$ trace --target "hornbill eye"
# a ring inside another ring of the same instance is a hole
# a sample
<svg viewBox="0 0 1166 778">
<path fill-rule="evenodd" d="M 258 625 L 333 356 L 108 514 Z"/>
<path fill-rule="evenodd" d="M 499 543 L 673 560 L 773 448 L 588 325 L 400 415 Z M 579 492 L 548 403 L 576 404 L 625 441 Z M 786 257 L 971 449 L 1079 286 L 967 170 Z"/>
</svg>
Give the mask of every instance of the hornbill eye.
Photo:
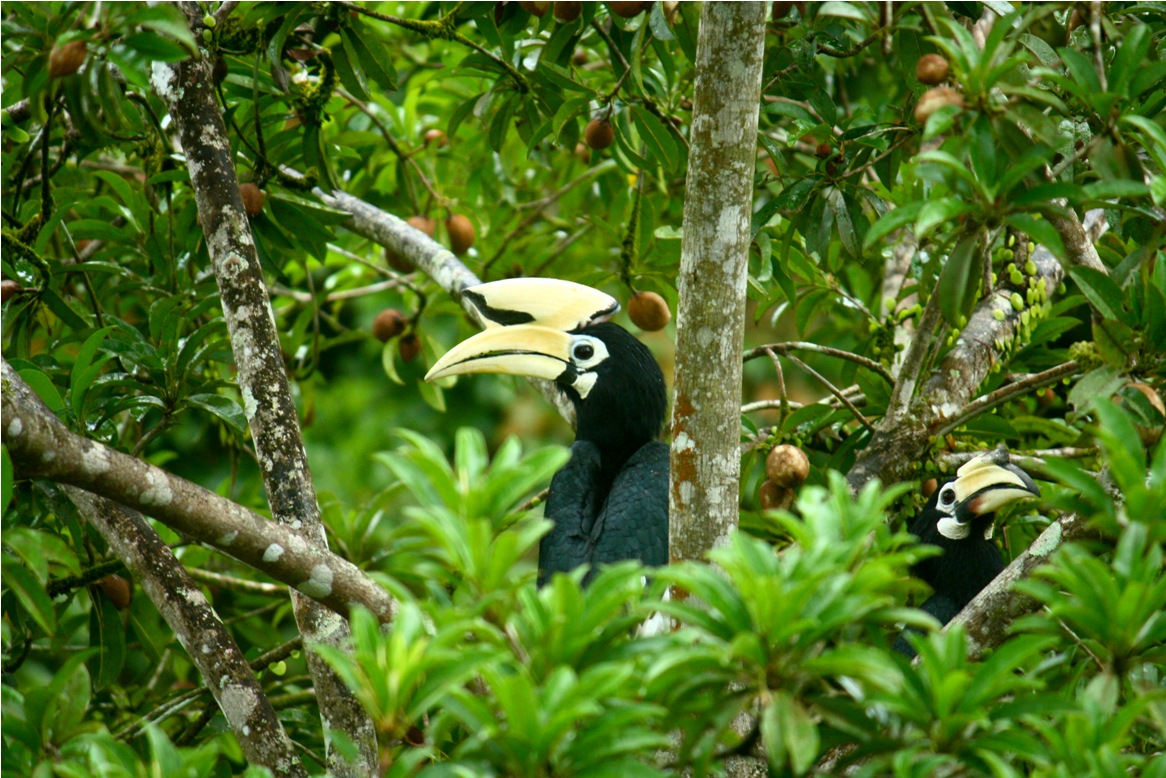
<svg viewBox="0 0 1166 778">
<path fill-rule="evenodd" d="M 587 343 L 581 343 L 576 345 L 573 351 L 574 357 L 579 360 L 584 361 L 591 359 L 594 355 L 594 350 L 593 346 Z"/>
<path fill-rule="evenodd" d="M 956 497 L 954 488 L 946 485 L 941 491 L 939 500 L 942 505 L 947 506 L 954 504 Z"/>
</svg>

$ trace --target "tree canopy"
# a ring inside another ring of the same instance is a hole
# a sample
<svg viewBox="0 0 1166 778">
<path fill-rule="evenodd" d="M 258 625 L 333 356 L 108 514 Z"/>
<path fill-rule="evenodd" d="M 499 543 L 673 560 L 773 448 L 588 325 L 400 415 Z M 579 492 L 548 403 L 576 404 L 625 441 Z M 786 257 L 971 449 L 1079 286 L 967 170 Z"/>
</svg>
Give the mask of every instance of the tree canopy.
<svg viewBox="0 0 1166 778">
<path fill-rule="evenodd" d="M 1000 2 L 793 2 L 712 15 L 699 2 L 4 3 L 2 15 L 3 309 L 3 775 L 670 775 L 1166 775 L 1166 736 L 1166 405 L 1166 7 L 1154 2 L 1007 4 Z M 466 285 L 515 276 L 550 276 L 592 285 L 626 302 L 616 320 L 644 339 L 666 372 L 709 387 L 726 378 L 698 349 L 697 323 L 724 321 L 734 363 L 742 328 L 740 425 L 697 433 L 696 449 L 729 461 L 732 532 L 697 541 L 649 576 L 634 562 L 536 584 L 533 553 L 547 528 L 537 496 L 566 459 L 571 427 L 528 381 L 485 376 L 424 382 L 427 366 L 477 327 L 458 304 Z M 945 630 L 915 607 L 927 591 L 908 569 L 928 554 L 905 529 L 931 486 L 980 451 L 1001 446 L 1041 483 L 1043 498 L 1005 511 L 998 521 L 1009 568 Z M 714 218 L 720 195 L 689 168 L 713 160 L 731 133 L 713 123 L 717 89 L 696 45 L 718 23 L 717 79 L 749 71 L 728 30 L 763 38 L 757 130 L 736 182 L 753 205 L 738 234 Z M 745 254 L 690 261 L 690 244 L 706 235 Z M 890 648 L 904 624 L 922 629 L 915 663 Z M 795 448 L 810 466 L 795 477 L 766 459 Z M 636 627 L 652 615 L 670 618 L 672 631 L 646 637 Z M 742 268 L 747 283 L 715 284 L 709 273 Z"/>
</svg>

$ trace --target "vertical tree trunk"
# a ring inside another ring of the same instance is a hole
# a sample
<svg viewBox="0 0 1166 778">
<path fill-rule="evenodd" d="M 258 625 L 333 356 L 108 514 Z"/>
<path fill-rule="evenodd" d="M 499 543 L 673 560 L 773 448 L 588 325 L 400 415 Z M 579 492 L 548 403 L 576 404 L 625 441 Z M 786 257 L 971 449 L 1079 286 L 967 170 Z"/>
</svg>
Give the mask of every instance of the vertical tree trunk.
<svg viewBox="0 0 1166 778">
<path fill-rule="evenodd" d="M 740 459 L 739 445 L 742 359 L 747 277 L 747 253 L 751 238 L 751 212 L 763 54 L 765 3 L 704 3 L 698 37 L 692 140 L 684 210 L 677 327 L 676 379 L 672 421 L 670 554 L 673 560 L 696 559 L 721 542 L 738 523 Z"/>
<path fill-rule="evenodd" d="M 250 226 L 243 207 L 227 131 L 214 90 L 210 64 L 205 57 L 189 59 L 171 67 L 156 64 L 152 85 L 169 105 L 181 141 L 220 294 L 238 373 L 238 380 L 273 518 L 300 531 L 307 542 L 328 548 L 272 313 Z M 336 673 L 311 649 L 306 655 L 326 734 L 339 731 L 355 745 L 356 763 L 350 763 L 328 738 L 328 769 L 332 776 L 364 776 L 376 771 L 377 755 L 373 723 Z M 293 590 L 291 594 L 296 621 L 307 647 L 319 642 L 340 647 L 350 633 L 345 619 L 304 594 Z M 331 594 L 331 576 L 314 577 L 299 588 L 315 597 Z M 202 29 L 203 10 L 198 3 L 178 2 L 197 36 Z"/>
</svg>

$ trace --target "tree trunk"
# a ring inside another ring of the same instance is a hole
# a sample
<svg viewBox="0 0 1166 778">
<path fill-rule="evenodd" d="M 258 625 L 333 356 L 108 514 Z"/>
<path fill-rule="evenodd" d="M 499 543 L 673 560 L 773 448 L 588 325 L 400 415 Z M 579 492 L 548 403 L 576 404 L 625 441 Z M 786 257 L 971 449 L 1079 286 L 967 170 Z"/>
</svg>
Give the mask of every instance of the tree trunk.
<svg viewBox="0 0 1166 778">
<path fill-rule="evenodd" d="M 214 90 L 210 64 L 204 56 L 154 70 L 154 87 L 170 106 L 188 166 L 202 226 L 220 292 L 246 413 L 274 519 L 298 530 L 309 543 L 328 548 L 273 317 L 249 222 L 244 211 L 226 129 Z M 338 676 L 313 650 L 306 653 L 326 733 L 341 732 L 356 746 L 356 764 L 350 764 L 328 739 L 328 767 L 332 776 L 370 775 L 378 764 L 373 723 Z M 345 619 L 294 589 L 291 595 L 297 624 L 308 648 L 315 642 L 341 647 L 349 633 Z M 204 13 L 197 3 L 179 2 L 197 37 Z M 321 580 L 311 594 L 323 596 L 331 593 L 331 580 Z"/>
<path fill-rule="evenodd" d="M 684 213 L 677 324 L 676 378 L 672 420 L 670 554 L 673 560 L 698 559 L 728 536 L 738 523 L 740 459 L 739 449 L 742 359 L 747 277 L 747 254 L 751 238 L 751 213 L 763 54 L 765 3 L 707 3 L 703 6 L 698 38 L 692 140 Z"/>
</svg>

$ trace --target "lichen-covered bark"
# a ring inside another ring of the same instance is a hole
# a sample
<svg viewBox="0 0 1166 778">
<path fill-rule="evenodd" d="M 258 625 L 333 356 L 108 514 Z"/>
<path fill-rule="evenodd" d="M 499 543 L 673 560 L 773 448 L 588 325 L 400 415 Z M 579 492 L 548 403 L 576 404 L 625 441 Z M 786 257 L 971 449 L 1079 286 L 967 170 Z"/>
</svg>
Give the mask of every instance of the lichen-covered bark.
<svg viewBox="0 0 1166 778">
<path fill-rule="evenodd" d="M 44 478 L 83 489 L 144 513 L 173 528 L 315 598 L 338 613 L 347 613 L 354 603 L 366 606 L 383 622 L 391 620 L 394 608 L 390 595 L 349 561 L 307 542 L 299 532 L 273 522 L 213 492 L 128 455 L 70 431 L 42 402 L 5 360 L 0 357 L 0 405 L 2 442 L 8 449 L 18 478 Z"/>
<path fill-rule="evenodd" d="M 920 376 L 918 370 L 926 361 L 913 362 L 909 355 L 895 389 L 887 414 L 847 475 L 851 487 L 856 490 L 874 477 L 893 483 L 912 477 L 911 469 L 925 455 L 931 437 L 971 401 L 997 361 L 1005 357 L 1006 347 L 1015 342 L 1021 329 L 1022 312 L 1015 309 L 1009 299 L 1013 289 L 1001 286 L 978 303 L 954 346 L 929 376 Z M 1071 214 L 1054 222 L 1066 246 L 1070 264 L 1093 266 L 1089 255 L 1097 256 L 1093 243 L 1106 228 L 1103 212 L 1095 209 L 1087 214 L 1083 225 Z M 1030 257 L 1037 268 L 1036 278 L 1042 279 L 1051 298 L 1064 275 L 1063 265 L 1046 247 L 1037 246 Z M 931 338 L 938 321 L 932 323 L 925 317 L 936 312 L 934 304 L 929 304 L 917 330 L 916 339 Z M 914 390 L 916 384 L 923 385 L 916 395 Z"/>
<path fill-rule="evenodd" d="M 705 3 L 698 36 L 692 139 L 683 218 L 684 232 L 678 291 L 676 380 L 672 420 L 670 554 L 673 560 L 699 559 L 737 526 L 739 505 L 741 362 L 746 295 L 747 264 L 763 54 L 765 3 Z"/>
<path fill-rule="evenodd" d="M 1033 612 L 1041 606 L 1033 597 L 1013 591 L 1013 583 L 1030 575 L 1035 568 L 1048 562 L 1053 553 L 1068 541 L 1088 536 L 1090 532 L 1089 523 L 1077 513 L 1069 513 L 1061 516 L 1048 527 L 953 619 L 949 622 L 945 630 L 958 625 L 964 627 L 968 640 L 970 657 L 978 657 L 986 651 L 999 645 L 1009 636 L 1012 623 L 1018 618 Z"/>
<path fill-rule="evenodd" d="M 119 559 L 123 561 L 174 633 L 201 674 L 236 736 L 245 757 L 251 763 L 267 767 L 277 776 L 296 778 L 307 775 L 288 736 L 244 655 L 201 592 L 168 547 L 139 513 L 75 487 L 65 485 L 65 490 L 89 523 L 96 528 Z"/>
<path fill-rule="evenodd" d="M 308 542 L 326 550 L 327 544 L 287 376 L 260 265 L 241 198 L 229 140 L 214 90 L 210 63 L 204 56 L 171 66 L 156 62 L 152 85 L 167 102 L 180 137 L 221 298 L 238 374 L 238 381 L 273 517 L 279 522 L 300 531 Z M 377 765 L 375 733 L 370 719 L 336 673 L 313 651 L 306 652 L 326 733 L 341 731 L 357 746 L 359 764 L 350 765 L 329 742 L 329 772 L 338 776 L 371 774 Z M 292 596 L 297 624 L 307 646 L 318 643 L 341 647 L 350 632 L 344 618 L 294 590 Z M 203 12 L 199 4 L 182 1 L 180 5 L 197 36 L 201 32 Z"/>
</svg>

